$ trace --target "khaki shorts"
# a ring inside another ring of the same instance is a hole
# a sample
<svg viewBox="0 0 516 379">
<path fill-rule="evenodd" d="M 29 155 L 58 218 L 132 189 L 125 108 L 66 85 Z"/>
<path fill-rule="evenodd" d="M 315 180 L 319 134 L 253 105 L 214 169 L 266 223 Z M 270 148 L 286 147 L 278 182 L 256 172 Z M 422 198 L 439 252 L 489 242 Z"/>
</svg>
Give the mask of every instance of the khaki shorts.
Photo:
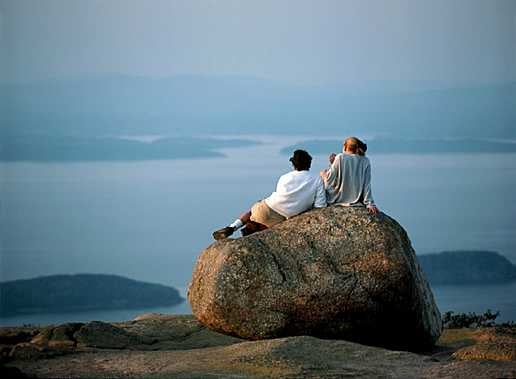
<svg viewBox="0 0 516 379">
<path fill-rule="evenodd" d="M 286 220 L 286 218 L 278 213 L 272 209 L 266 204 L 264 200 L 261 200 L 253 205 L 251 209 L 251 221 L 257 222 L 266 226 L 271 227 L 281 222 Z"/>
</svg>

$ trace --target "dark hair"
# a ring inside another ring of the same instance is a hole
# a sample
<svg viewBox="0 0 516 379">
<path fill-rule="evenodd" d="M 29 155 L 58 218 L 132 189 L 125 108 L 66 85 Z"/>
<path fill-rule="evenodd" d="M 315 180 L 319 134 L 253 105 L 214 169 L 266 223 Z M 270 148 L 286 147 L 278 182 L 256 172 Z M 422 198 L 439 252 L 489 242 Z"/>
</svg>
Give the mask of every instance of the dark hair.
<svg viewBox="0 0 516 379">
<path fill-rule="evenodd" d="M 311 165 L 312 158 L 309 153 L 304 150 L 295 150 L 292 157 L 290 159 L 294 167 L 297 171 L 308 170 L 310 169 Z"/>
</svg>

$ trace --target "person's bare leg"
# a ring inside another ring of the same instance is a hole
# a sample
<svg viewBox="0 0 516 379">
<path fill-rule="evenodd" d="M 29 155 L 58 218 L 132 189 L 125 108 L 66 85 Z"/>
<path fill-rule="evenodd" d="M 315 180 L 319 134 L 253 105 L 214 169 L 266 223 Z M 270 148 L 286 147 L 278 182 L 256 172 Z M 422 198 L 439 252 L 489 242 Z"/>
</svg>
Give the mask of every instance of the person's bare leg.
<svg viewBox="0 0 516 379">
<path fill-rule="evenodd" d="M 248 212 L 243 213 L 239 216 L 239 220 L 244 224 L 245 224 L 250 221 L 251 215 L 251 211 L 246 211 Z"/>
<path fill-rule="evenodd" d="M 212 233 L 214 240 L 219 240 L 224 239 L 232 235 L 235 231 L 239 229 L 243 226 L 250 221 L 251 215 L 251 211 L 248 211 L 241 214 L 238 219 L 237 219 L 230 225 L 216 231 Z"/>
</svg>

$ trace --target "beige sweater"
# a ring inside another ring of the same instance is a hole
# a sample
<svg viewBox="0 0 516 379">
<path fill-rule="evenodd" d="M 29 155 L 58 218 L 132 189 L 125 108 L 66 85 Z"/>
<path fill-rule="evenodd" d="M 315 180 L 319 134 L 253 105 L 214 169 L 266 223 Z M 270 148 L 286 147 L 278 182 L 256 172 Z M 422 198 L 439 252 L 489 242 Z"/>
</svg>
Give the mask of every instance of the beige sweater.
<svg viewBox="0 0 516 379">
<path fill-rule="evenodd" d="M 369 159 L 367 157 L 354 154 L 340 153 L 336 157 L 332 165 L 327 171 L 327 176 L 324 181 L 328 204 L 339 203 L 346 206 L 374 205 L 371 189 L 371 171 Z"/>
</svg>

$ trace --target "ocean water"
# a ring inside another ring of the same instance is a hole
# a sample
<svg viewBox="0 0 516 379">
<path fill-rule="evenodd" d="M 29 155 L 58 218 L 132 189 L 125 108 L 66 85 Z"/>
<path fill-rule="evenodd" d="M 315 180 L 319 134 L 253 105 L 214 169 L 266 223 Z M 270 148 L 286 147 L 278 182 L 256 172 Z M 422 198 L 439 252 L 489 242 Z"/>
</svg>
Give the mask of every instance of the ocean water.
<svg viewBox="0 0 516 379">
<path fill-rule="evenodd" d="M 197 254 L 211 242 L 211 232 L 231 222 L 254 202 L 273 192 L 278 177 L 291 169 L 287 156 L 278 154 L 281 148 L 305 139 L 301 136 L 247 136 L 263 143 L 253 147 L 225 149 L 226 158 L 128 162 L 35 163 L 0 163 L 1 238 L 0 273 L 2 281 L 61 273 L 113 273 L 140 280 L 175 286 L 185 292 Z M 479 249 L 499 251 L 516 264 L 516 203 L 509 197 L 516 186 L 516 154 L 402 154 L 376 155 L 371 151 L 373 194 L 378 205 L 382 210 L 399 221 L 407 231 L 418 254 L 460 249 Z M 501 310 L 503 319 L 516 319 L 516 286 L 510 284 L 499 286 L 434 288 L 434 292 L 442 310 L 472 311 Z M 90 312 L 86 314 L 42 315 L 0 320 L 1 324 L 24 323 L 48 323 L 54 320 L 127 319 L 150 310 Z M 311 169 L 319 171 L 327 166 L 327 156 L 315 155 Z M 174 313 L 188 312 L 188 306 L 184 305 L 167 311 Z"/>
<path fill-rule="evenodd" d="M 491 285 L 455 286 L 439 286 L 432 288 L 439 310 L 443 313 L 449 311 L 470 313 L 469 312 L 483 313 L 488 309 L 501 312 L 496 322 L 516 321 L 516 303 L 515 299 L 516 289 L 516 282 L 511 283 Z M 53 313 L 22 315 L 0 318 L 0 326 L 17 326 L 26 324 L 37 325 L 48 325 L 69 322 L 108 321 L 120 321 L 131 320 L 140 315 L 147 313 L 182 314 L 191 314 L 191 309 L 187 301 L 175 306 L 169 307 L 155 307 L 132 309 L 108 310 L 100 310 L 84 312 Z"/>
</svg>

